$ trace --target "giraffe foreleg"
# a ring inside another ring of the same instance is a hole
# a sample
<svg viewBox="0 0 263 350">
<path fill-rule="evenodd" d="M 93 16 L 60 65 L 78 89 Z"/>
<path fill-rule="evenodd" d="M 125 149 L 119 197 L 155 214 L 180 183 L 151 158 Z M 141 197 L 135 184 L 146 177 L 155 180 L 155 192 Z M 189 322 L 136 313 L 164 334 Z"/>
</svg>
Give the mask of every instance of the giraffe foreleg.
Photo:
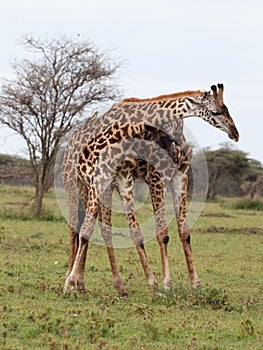
<svg viewBox="0 0 263 350">
<path fill-rule="evenodd" d="M 167 245 L 169 241 L 168 229 L 165 218 L 165 195 L 166 189 L 161 180 L 160 179 L 156 180 L 157 181 L 151 181 L 149 185 L 151 194 L 152 204 L 154 213 L 156 229 L 156 235 L 160 250 L 162 264 L 163 280 L 164 289 L 169 290 L 171 287 L 171 280 L 169 267 L 169 263 L 167 249 Z"/>
<path fill-rule="evenodd" d="M 178 174 L 173 177 L 171 184 L 171 187 L 174 204 L 174 208 L 177 221 L 179 236 L 182 243 L 183 248 L 186 260 L 188 270 L 189 274 L 191 287 L 194 289 L 200 286 L 200 281 L 195 268 L 194 260 L 191 248 L 190 239 L 190 232 L 187 219 L 187 215 L 186 200 L 187 192 L 188 178 L 187 174 Z"/>
<path fill-rule="evenodd" d="M 69 225 L 70 241 L 69 250 L 69 254 L 68 269 L 65 277 L 66 279 L 69 275 L 73 267 L 79 244 L 79 235 L 74 229 L 71 225 Z"/>
<path fill-rule="evenodd" d="M 80 231 L 79 238 L 79 245 L 78 249 L 72 269 L 70 273 L 65 282 L 64 291 L 73 291 L 77 286 L 79 291 L 85 291 L 84 282 L 84 272 L 86 257 L 88 246 L 89 241 L 93 233 L 94 229 L 95 222 L 98 214 L 98 198 L 95 191 L 91 190 L 90 196 L 87 205 L 86 214 L 85 219 Z"/>
<path fill-rule="evenodd" d="M 69 209 L 69 231 L 70 237 L 69 254 L 68 269 L 66 274 L 66 278 L 68 277 L 72 269 L 78 249 L 79 243 L 79 234 L 80 230 L 85 218 L 86 210 L 88 199 L 88 188 L 81 183 L 76 180 L 73 184 L 66 182 L 65 187 L 67 198 L 68 205 Z"/>
<path fill-rule="evenodd" d="M 77 214 L 78 202 L 79 198 L 77 193 L 72 194 L 71 191 L 67 191 L 67 198 L 69 209 L 69 224 L 68 222 L 69 228 L 70 241 L 69 246 L 69 254 L 68 269 L 66 274 L 66 278 L 68 277 L 73 267 L 73 266 L 78 248 L 78 244 L 79 236 L 77 231 L 78 223 L 78 212 Z"/>
<path fill-rule="evenodd" d="M 118 184 L 118 191 L 120 195 L 125 215 L 127 219 L 129 227 L 131 237 L 133 242 L 136 247 L 139 257 L 142 266 L 146 277 L 148 286 L 151 288 L 157 287 L 158 284 L 156 279 L 150 269 L 143 241 L 143 238 L 135 213 L 133 195 L 133 181 L 132 176 L 123 176 L 123 177 L 119 174 L 116 180 Z"/>
<path fill-rule="evenodd" d="M 121 296 L 129 296 L 124 286 L 122 278 L 118 270 L 117 263 L 113 246 L 112 239 L 111 211 L 112 203 L 112 191 L 109 187 L 103 194 L 100 199 L 99 212 L 99 224 L 101 231 L 101 233 L 105 243 L 110 264 L 112 273 L 112 281 L 114 286 L 117 290 Z"/>
</svg>

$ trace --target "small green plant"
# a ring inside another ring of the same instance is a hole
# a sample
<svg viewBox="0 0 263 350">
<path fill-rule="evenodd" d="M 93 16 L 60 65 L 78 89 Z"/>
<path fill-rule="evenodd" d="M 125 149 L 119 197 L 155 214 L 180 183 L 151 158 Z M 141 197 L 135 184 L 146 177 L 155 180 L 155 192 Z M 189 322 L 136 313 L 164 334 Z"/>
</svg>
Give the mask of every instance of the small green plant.
<svg viewBox="0 0 263 350">
<path fill-rule="evenodd" d="M 165 295 L 166 299 L 170 304 L 172 303 L 176 305 L 180 304 L 190 308 L 195 307 L 206 309 L 218 310 L 231 311 L 233 308 L 225 291 L 218 289 L 214 288 L 206 287 L 199 288 L 195 290 L 191 290 L 187 288 L 182 285 L 178 284 L 178 285 L 174 287 L 169 291 L 161 291 Z"/>
<path fill-rule="evenodd" d="M 254 336 L 255 334 L 255 328 L 252 320 L 248 319 L 247 319 L 243 321 L 242 320 L 241 325 L 242 329 L 246 336 Z"/>
<path fill-rule="evenodd" d="M 63 221 L 65 220 L 62 215 L 56 214 L 53 210 L 48 208 L 44 208 L 38 218 L 35 217 L 34 211 L 31 206 L 27 206 L 20 208 L 21 207 L 15 208 L 10 208 L 4 207 L 6 208 L 1 208 L 0 213 L 0 218 L 5 219 L 17 220 L 26 221 L 34 220 L 43 221 Z"/>
</svg>

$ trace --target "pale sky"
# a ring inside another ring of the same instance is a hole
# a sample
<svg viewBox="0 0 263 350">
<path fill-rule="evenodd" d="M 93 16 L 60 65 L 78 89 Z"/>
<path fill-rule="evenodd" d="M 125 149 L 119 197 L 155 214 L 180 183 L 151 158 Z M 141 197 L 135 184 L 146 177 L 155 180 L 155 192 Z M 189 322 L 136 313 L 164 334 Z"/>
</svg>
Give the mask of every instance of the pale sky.
<svg viewBox="0 0 263 350">
<path fill-rule="evenodd" d="M 59 34 L 64 34 L 88 39 L 103 50 L 113 50 L 112 55 L 126 60 L 126 64 L 119 72 L 120 85 L 124 96 L 148 97 L 187 90 L 209 90 L 212 84 L 224 83 L 225 87 L 224 99 L 240 133 L 240 141 L 236 144 L 227 138 L 227 135 L 196 118 L 186 119 L 186 125 L 202 147 L 218 148 L 220 143 L 228 141 L 239 149 L 249 153 L 249 156 L 263 162 L 263 117 L 260 111 L 263 94 L 263 2 L 259 0 L 244 1 L 240 0 L 185 0 L 181 1 L 173 0 L 77 0 L 73 1 L 57 0 L 1 0 L 0 25 L 0 77 L 10 77 L 11 60 L 24 58 L 28 53 L 18 45 L 22 35 L 29 34 L 36 38 L 47 38 Z M 20 154 L 24 143 L 9 130 L 0 126 L 0 153 Z"/>
</svg>

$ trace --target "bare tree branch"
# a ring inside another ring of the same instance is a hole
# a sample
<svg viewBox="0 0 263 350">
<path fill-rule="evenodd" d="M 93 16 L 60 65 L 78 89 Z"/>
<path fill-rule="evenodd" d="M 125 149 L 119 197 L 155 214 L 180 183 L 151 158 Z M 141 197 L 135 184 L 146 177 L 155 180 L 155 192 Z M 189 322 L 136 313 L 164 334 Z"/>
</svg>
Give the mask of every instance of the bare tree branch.
<svg viewBox="0 0 263 350">
<path fill-rule="evenodd" d="M 74 125 L 77 119 L 81 119 L 84 112 L 95 103 L 115 99 L 120 97 L 117 86 L 114 82 L 114 77 L 121 66 L 122 62 L 114 62 L 106 53 L 98 49 L 88 41 L 74 41 L 64 36 L 46 40 L 35 39 L 27 35 L 21 42 L 24 46 L 37 55 L 37 61 L 26 59 L 13 64 L 14 78 L 3 81 L 0 96 L 0 122 L 12 129 L 22 136 L 26 142 L 31 163 L 34 170 L 37 184 L 36 195 L 39 199 L 36 205 L 36 214 L 40 214 L 42 199 L 49 173 L 52 168 L 61 139 Z"/>
</svg>

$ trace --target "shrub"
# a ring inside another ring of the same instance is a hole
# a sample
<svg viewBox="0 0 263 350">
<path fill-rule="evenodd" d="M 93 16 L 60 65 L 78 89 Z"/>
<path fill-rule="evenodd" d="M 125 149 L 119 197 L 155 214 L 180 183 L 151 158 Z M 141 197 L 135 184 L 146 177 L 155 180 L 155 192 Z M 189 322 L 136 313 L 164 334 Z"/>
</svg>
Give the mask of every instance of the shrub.
<svg viewBox="0 0 263 350">
<path fill-rule="evenodd" d="M 232 209 L 241 209 L 254 210 L 263 211 L 263 203 L 261 200 L 243 199 L 232 204 Z"/>
</svg>

